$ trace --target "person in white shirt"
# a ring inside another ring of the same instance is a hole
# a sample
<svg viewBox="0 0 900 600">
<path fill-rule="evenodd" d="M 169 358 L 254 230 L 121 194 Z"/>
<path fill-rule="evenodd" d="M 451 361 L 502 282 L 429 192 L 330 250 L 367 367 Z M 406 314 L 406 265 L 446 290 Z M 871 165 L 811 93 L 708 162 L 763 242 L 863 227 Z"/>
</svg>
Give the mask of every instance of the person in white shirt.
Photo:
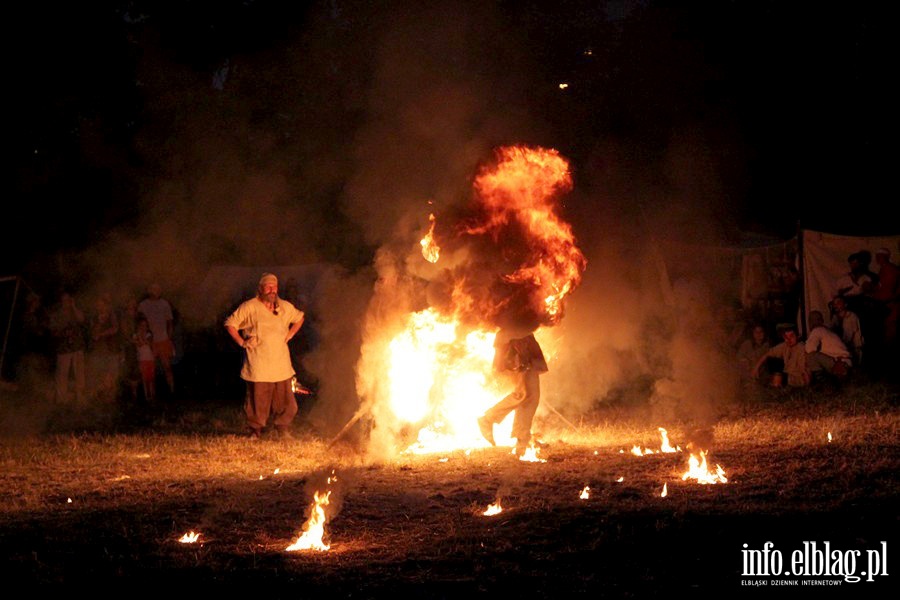
<svg viewBox="0 0 900 600">
<path fill-rule="evenodd" d="M 839 334 L 847 347 L 851 352 L 854 364 L 859 367 L 862 363 L 862 359 L 864 343 L 859 316 L 854 312 L 850 310 L 845 299 L 841 296 L 837 296 L 832 302 L 832 307 L 833 315 L 831 325 L 832 330 Z"/>
<path fill-rule="evenodd" d="M 274 274 L 264 273 L 259 281 L 257 296 L 241 303 L 225 321 L 225 328 L 233 340 L 246 351 L 240 376 L 246 381 L 245 415 L 251 439 L 258 439 L 271 418 L 274 426 L 282 438 L 291 439 L 290 426 L 299 409 L 293 390 L 294 369 L 292 365 L 288 343 L 298 332 L 304 321 L 304 313 L 289 302 L 278 297 L 278 280 Z"/>
<path fill-rule="evenodd" d="M 810 330 L 805 343 L 805 350 L 807 354 L 807 366 L 812 376 L 821 371 L 833 373 L 839 375 L 845 374 L 848 367 L 853 366 L 850 352 L 839 335 L 825 326 L 824 314 L 820 311 L 814 310 L 809 313 L 808 321 Z"/>
<path fill-rule="evenodd" d="M 172 364 L 175 354 L 175 348 L 173 340 L 174 322 L 174 314 L 171 305 L 168 300 L 162 297 L 161 284 L 153 283 L 147 287 L 147 296 L 138 305 L 138 310 L 148 321 L 153 340 L 151 345 L 154 357 L 162 369 L 170 394 L 174 396 L 175 390 L 174 372 Z"/>
</svg>

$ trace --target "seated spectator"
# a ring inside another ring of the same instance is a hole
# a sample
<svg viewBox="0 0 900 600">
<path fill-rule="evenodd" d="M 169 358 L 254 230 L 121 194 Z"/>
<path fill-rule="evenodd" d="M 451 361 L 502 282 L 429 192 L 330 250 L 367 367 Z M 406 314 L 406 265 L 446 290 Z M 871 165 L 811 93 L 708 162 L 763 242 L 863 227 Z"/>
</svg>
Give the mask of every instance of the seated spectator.
<svg viewBox="0 0 900 600">
<path fill-rule="evenodd" d="M 831 303 L 832 312 L 831 329 L 840 336 L 846 346 L 850 350 L 853 363 L 858 366 L 862 365 L 864 338 L 862 334 L 860 319 L 856 313 L 850 310 L 843 296 L 838 296 Z"/>
<path fill-rule="evenodd" d="M 745 386 L 757 380 L 753 375 L 753 371 L 757 363 L 772 348 L 765 327 L 761 324 L 755 324 L 751 329 L 750 337 L 745 338 L 737 350 L 737 360 L 741 384 Z M 770 380 L 775 368 L 774 361 L 764 361 L 759 374 L 764 381 Z"/>
<path fill-rule="evenodd" d="M 804 342 L 800 341 L 796 325 L 788 324 L 781 324 L 778 328 L 783 341 L 772 348 L 758 359 L 751 374 L 753 379 L 758 379 L 764 364 L 770 358 L 779 360 L 781 369 L 773 374 L 770 383 L 773 387 L 783 387 L 785 378 L 788 387 L 801 387 L 808 386 L 811 380 L 810 373 L 807 367 L 807 355 Z"/>
<path fill-rule="evenodd" d="M 825 326 L 824 316 L 821 311 L 814 310 L 810 312 L 808 319 L 810 331 L 805 344 L 805 349 L 807 356 L 807 367 L 812 376 L 817 376 L 823 373 L 831 373 L 840 377 L 847 375 L 847 369 L 852 365 L 851 354 L 847 347 L 837 334 Z"/>
</svg>

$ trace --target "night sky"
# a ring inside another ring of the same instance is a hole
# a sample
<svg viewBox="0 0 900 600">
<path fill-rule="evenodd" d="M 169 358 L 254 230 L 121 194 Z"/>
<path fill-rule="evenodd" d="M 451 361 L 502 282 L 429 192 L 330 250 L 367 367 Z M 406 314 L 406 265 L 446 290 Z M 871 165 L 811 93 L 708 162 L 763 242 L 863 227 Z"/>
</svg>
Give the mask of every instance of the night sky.
<svg viewBox="0 0 900 600">
<path fill-rule="evenodd" d="M 596 214 L 671 224 L 676 232 L 694 218 L 723 243 L 740 243 L 748 234 L 786 240 L 800 224 L 841 233 L 896 234 L 900 228 L 882 213 L 895 196 L 886 186 L 896 92 L 889 92 L 894 50 L 882 4 L 757 1 L 657 2 L 648 0 L 524 2 L 294 2 L 242 0 L 162 2 L 113 0 L 87 3 L 39 2 L 7 15 L 13 52 L 8 54 L 8 149 L 12 150 L 13 186 L 7 197 L 7 234 L 2 241 L 2 275 L 20 273 L 33 278 L 109 252 L 119 258 L 101 262 L 123 270 L 142 260 L 164 264 L 174 255 L 205 264 L 283 264 L 323 261 L 353 267 L 364 265 L 412 211 L 427 214 L 426 201 L 450 202 L 465 195 L 475 166 L 500 144 L 522 143 L 554 147 L 571 161 L 576 187 L 569 207 L 576 234 L 587 237 Z"/>
</svg>

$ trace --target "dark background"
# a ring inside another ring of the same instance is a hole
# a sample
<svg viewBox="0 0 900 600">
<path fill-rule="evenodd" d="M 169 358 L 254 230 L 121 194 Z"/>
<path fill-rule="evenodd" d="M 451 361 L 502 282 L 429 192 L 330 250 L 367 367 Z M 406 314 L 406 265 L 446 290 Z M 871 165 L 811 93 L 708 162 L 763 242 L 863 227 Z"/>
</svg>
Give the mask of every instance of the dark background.
<svg viewBox="0 0 900 600">
<path fill-rule="evenodd" d="M 667 2 L 656 1 L 451 3 L 357 2 L 196 1 L 162 2 L 112 0 L 92 3 L 34 2 L 9 14 L 11 52 L 7 53 L 8 147 L 12 152 L 12 189 L 7 195 L 1 273 L 33 277 L 66 267 L 58 258 L 111 242 L 109 237 L 147 239 L 205 194 L 170 194 L 173 181 L 183 192 L 214 169 L 196 163 L 224 152 L 205 133 L 236 132 L 228 142 L 233 166 L 291 173 L 278 193 L 312 222 L 303 233 L 309 255 L 353 268 L 371 262 L 373 249 L 384 240 L 354 206 L 348 189 L 357 178 L 366 131 L 420 103 L 426 84 L 440 94 L 467 83 L 466 92 L 447 101 L 477 96 L 477 105 L 458 121 L 443 122 L 440 110 L 420 117 L 445 133 L 464 122 L 482 149 L 512 141 L 553 146 L 572 161 L 577 191 L 593 199 L 616 195 L 622 207 L 635 203 L 665 212 L 669 201 L 700 198 L 699 206 L 726 241 L 753 235 L 782 239 L 792 236 L 798 225 L 848 234 L 893 234 L 899 227 L 885 214 L 893 196 L 887 186 L 895 97 L 888 68 L 895 45 L 883 3 L 832 4 L 765 1 Z M 224 230 L 200 259 L 210 263 L 259 262 L 260 256 Z M 239 221 L 249 209 L 240 198 L 224 202 L 211 197 L 203 212 L 229 211 Z M 285 256 L 266 254 L 262 258 L 284 263 L 312 258 L 283 244 Z M 572 213 L 576 233 L 590 221 L 594 209 L 586 204 Z M 402 135 L 397 145 L 427 160 L 429 149 Z M 407 89 L 389 89 L 390 69 L 402 70 Z M 641 179 L 648 185 L 611 188 L 603 183 Z M 495 115 L 503 115 L 504 126 L 492 125 Z"/>
</svg>

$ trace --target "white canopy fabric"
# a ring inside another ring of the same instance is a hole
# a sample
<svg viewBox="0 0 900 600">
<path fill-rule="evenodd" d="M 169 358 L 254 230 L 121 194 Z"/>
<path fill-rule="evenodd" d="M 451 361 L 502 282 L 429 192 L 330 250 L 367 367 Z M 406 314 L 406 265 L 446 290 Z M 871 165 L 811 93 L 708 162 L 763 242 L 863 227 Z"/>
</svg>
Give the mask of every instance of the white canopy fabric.
<svg viewBox="0 0 900 600">
<path fill-rule="evenodd" d="M 891 261 L 897 263 L 900 259 L 900 235 L 867 237 L 839 235 L 811 230 L 801 230 L 802 270 L 805 315 L 814 310 L 821 311 L 825 316 L 829 314 L 829 302 L 833 297 L 837 280 L 849 271 L 848 258 L 850 254 L 866 249 L 874 256 L 870 268 L 877 273 L 878 267 L 874 260 L 875 251 L 883 247 L 891 250 Z M 806 329 L 805 324 L 800 322 L 802 332 Z"/>
</svg>

